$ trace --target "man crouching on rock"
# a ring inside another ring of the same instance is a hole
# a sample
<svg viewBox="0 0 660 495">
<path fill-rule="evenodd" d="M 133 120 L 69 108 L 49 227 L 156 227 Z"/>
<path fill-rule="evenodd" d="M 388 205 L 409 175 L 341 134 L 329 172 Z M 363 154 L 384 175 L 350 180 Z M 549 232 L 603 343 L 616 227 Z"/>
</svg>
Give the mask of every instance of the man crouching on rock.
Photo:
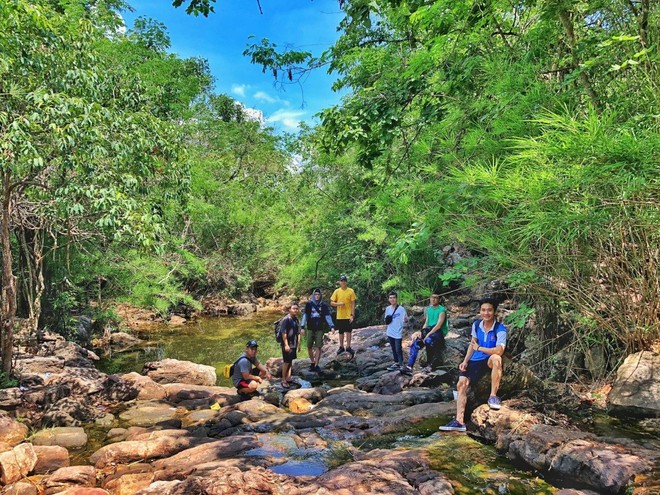
<svg viewBox="0 0 660 495">
<path fill-rule="evenodd" d="M 271 375 L 265 366 L 259 362 L 257 358 L 258 344 L 254 339 L 247 342 L 245 352 L 239 358 L 234 365 L 232 377 L 233 382 L 236 387 L 239 394 L 248 395 L 252 395 L 256 394 L 258 385 L 261 383 L 263 378 L 270 380 Z M 252 374 L 258 371 L 260 376 Z"/>
<path fill-rule="evenodd" d="M 467 392 L 471 383 L 477 383 L 490 369 L 491 375 L 491 390 L 488 402 L 489 408 L 497 410 L 501 408 L 501 402 L 497 395 L 502 375 L 502 358 L 506 345 L 506 339 L 507 331 L 505 326 L 496 320 L 497 302 L 492 299 L 485 299 L 480 302 L 480 320 L 476 320 L 472 326 L 472 339 L 464 359 L 459 365 L 460 374 L 457 386 L 458 392 L 456 417 L 446 425 L 438 428 L 442 431 L 466 431 L 464 416 L 467 400 Z"/>
</svg>

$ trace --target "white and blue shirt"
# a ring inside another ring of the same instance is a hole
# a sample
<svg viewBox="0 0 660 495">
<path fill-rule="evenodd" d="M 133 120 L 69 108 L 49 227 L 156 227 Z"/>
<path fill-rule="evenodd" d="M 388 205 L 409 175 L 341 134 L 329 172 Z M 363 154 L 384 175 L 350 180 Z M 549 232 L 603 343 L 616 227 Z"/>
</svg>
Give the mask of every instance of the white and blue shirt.
<svg viewBox="0 0 660 495">
<path fill-rule="evenodd" d="M 480 347 L 489 348 L 494 348 L 499 345 L 505 348 L 506 344 L 507 329 L 502 323 L 495 321 L 492 328 L 488 331 L 484 330 L 483 320 L 476 320 L 472 326 L 472 337 L 476 339 Z M 480 351 L 474 351 L 473 355 L 471 356 L 470 361 L 479 361 L 487 359 L 491 356 L 490 355 Z"/>
</svg>

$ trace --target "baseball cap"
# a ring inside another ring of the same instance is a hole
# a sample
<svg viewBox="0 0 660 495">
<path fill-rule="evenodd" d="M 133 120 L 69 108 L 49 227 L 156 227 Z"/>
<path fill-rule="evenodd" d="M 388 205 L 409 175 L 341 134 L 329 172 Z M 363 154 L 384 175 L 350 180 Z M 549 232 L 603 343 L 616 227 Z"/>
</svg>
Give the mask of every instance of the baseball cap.
<svg viewBox="0 0 660 495">
<path fill-rule="evenodd" d="M 246 347 L 254 348 L 258 347 L 258 344 L 256 340 L 251 340 L 247 342 Z"/>
<path fill-rule="evenodd" d="M 346 275 L 340 275 L 339 279 L 337 280 L 342 281 L 347 281 L 347 279 Z"/>
</svg>

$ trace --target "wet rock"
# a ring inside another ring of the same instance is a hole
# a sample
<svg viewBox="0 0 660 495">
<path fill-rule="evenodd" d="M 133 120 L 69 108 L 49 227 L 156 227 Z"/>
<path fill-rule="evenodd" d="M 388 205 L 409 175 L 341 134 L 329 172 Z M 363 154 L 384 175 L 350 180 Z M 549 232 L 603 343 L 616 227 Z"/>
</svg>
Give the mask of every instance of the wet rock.
<svg viewBox="0 0 660 495">
<path fill-rule="evenodd" d="M 209 495 L 252 495 L 256 494 L 265 495 L 298 495 L 304 493 L 317 493 L 321 495 L 330 495 L 328 491 L 303 492 L 301 486 L 307 484 L 294 478 L 276 474 L 269 470 L 259 467 L 247 470 L 243 467 L 223 466 L 209 473 L 205 472 L 203 477 L 190 477 L 182 481 L 157 481 L 149 487 L 137 493 L 136 495 L 188 495 L 192 494 Z"/>
<path fill-rule="evenodd" d="M 291 400 L 298 398 L 303 398 L 313 404 L 316 404 L 326 396 L 326 390 L 321 387 L 315 387 L 317 388 L 312 388 L 292 390 L 286 393 L 284 396 L 282 403 L 285 406 L 287 406 Z"/>
<path fill-rule="evenodd" d="M 351 462 L 318 477 L 314 481 L 307 489 L 302 488 L 300 493 L 323 493 L 345 495 L 357 493 L 377 493 L 400 494 L 448 495 L 454 493 L 451 483 L 441 473 L 430 469 L 428 456 L 425 452 L 415 451 L 402 452 L 398 451 L 391 452 L 382 450 L 376 450 L 371 452 L 362 460 Z"/>
<path fill-rule="evenodd" d="M 410 377 L 402 374 L 398 371 L 394 371 L 381 376 L 373 389 L 374 393 L 385 395 L 394 395 L 400 393 L 403 389 L 410 381 Z"/>
<path fill-rule="evenodd" d="M 125 332 L 115 332 L 110 335 L 110 341 L 111 345 L 118 347 L 125 348 L 129 348 L 137 345 L 140 343 L 140 339 L 132 335 Z"/>
<path fill-rule="evenodd" d="M 27 425 L 14 420 L 8 416 L 0 415 L 0 441 L 11 445 L 12 447 L 19 444 L 26 438 L 28 431 Z"/>
<path fill-rule="evenodd" d="M 34 468 L 37 462 L 37 456 L 32 445 L 28 443 L 24 443 L 16 446 L 11 450 L 0 453 L 0 481 L 5 485 L 13 483 L 27 476 Z"/>
<path fill-rule="evenodd" d="M 640 417 L 660 417 L 660 353 L 647 351 L 643 351 L 628 356 L 617 372 L 617 376 L 607 399 L 608 408 L 611 413 L 617 415 L 632 415 Z"/>
<path fill-rule="evenodd" d="M 128 435 L 128 430 L 124 428 L 113 428 L 108 431 L 106 438 L 108 442 L 116 442 L 126 440 Z"/>
<path fill-rule="evenodd" d="M 124 412 L 120 413 L 119 418 L 131 426 L 136 426 L 149 427 L 159 425 L 172 425 L 176 423 L 180 425 L 180 421 L 177 417 L 179 413 L 177 409 L 165 403 L 152 401 L 140 401 L 134 406 Z M 173 427 L 178 428 L 178 426 Z"/>
<path fill-rule="evenodd" d="M 34 445 L 43 446 L 60 446 L 68 449 L 73 448 L 79 448 L 84 447 L 87 443 L 87 435 L 82 427 L 56 427 L 39 431 L 32 436 L 30 440 Z"/>
<path fill-rule="evenodd" d="M 179 383 L 163 384 L 163 386 L 166 391 L 168 400 L 176 404 L 186 401 L 204 399 L 217 403 L 222 407 L 239 402 L 240 399 L 235 388 L 230 387 L 207 386 Z"/>
<path fill-rule="evenodd" d="M 207 386 L 214 386 L 217 380 L 215 368 L 209 366 L 193 363 L 189 361 L 184 361 L 173 359 L 167 359 L 159 361 L 145 363 L 142 372 L 158 383 L 182 383 Z"/>
<path fill-rule="evenodd" d="M 32 471 L 36 474 L 43 474 L 53 472 L 61 468 L 70 466 L 69 453 L 66 448 L 58 446 L 34 446 L 34 450 L 37 457 L 37 462 Z"/>
<path fill-rule="evenodd" d="M 103 488 L 107 490 L 114 495 L 132 495 L 144 488 L 148 487 L 154 480 L 154 470 L 152 466 L 148 464 L 141 463 L 137 464 L 132 464 L 128 466 L 122 465 L 118 466 L 112 474 L 104 479 L 102 484 Z"/>
<path fill-rule="evenodd" d="M 218 414 L 215 410 L 207 409 L 204 409 L 191 412 L 182 418 L 182 426 L 185 428 L 196 425 L 202 425 L 210 421 Z"/>
<path fill-rule="evenodd" d="M 142 375 L 136 372 L 130 372 L 132 373 L 125 374 L 121 376 L 122 379 L 132 384 L 132 386 L 136 388 L 138 392 L 137 397 L 138 400 L 159 400 L 163 399 L 167 396 L 167 392 L 165 388 L 151 379 L 150 377 Z"/>
<path fill-rule="evenodd" d="M 100 488 L 82 487 L 71 487 L 62 492 L 57 492 L 57 495 L 111 495 L 108 491 Z M 122 494 L 113 494 L 116 495 L 124 495 Z"/>
<path fill-rule="evenodd" d="M 541 415 L 507 407 L 504 403 L 499 411 L 492 411 L 487 405 L 483 405 L 474 410 L 471 417 L 473 423 L 476 427 L 476 433 L 488 441 L 496 444 L 496 447 L 501 450 L 508 450 L 508 443 L 512 434 L 516 434 L 523 435 L 534 426 L 543 423 L 543 419 Z"/>
<path fill-rule="evenodd" d="M 14 409 L 20 406 L 22 402 L 22 395 L 21 390 L 17 387 L 11 387 L 13 388 L 1 389 L 0 392 L 0 408 L 8 410 Z"/>
<path fill-rule="evenodd" d="M 639 474 L 650 471 L 653 467 L 653 463 L 620 446 L 606 444 L 598 441 L 590 434 L 565 430 L 557 427 L 536 424 L 523 435 L 512 436 L 508 449 L 509 456 L 523 460 L 530 465 L 542 471 L 552 471 L 555 475 L 562 476 L 600 491 L 611 493 L 619 493 Z"/>
<path fill-rule="evenodd" d="M 93 488 L 96 484 L 96 469 L 91 466 L 72 466 L 58 469 L 51 476 L 47 478 L 45 485 L 45 491 L 46 495 L 50 495 L 59 494 L 68 489 L 87 487 Z"/>
<path fill-rule="evenodd" d="M 4 488 L 2 492 L 3 495 L 38 495 L 38 489 L 34 484 L 25 482 L 18 482 Z"/>
<path fill-rule="evenodd" d="M 339 410 L 343 410 L 353 414 L 361 414 L 380 415 L 405 408 L 417 404 L 435 402 L 442 402 L 444 395 L 443 391 L 439 389 L 409 389 L 395 395 L 386 396 L 348 388 L 341 388 L 328 390 L 328 396 L 317 405 Z"/>
<path fill-rule="evenodd" d="M 111 427 L 114 423 L 116 418 L 113 414 L 109 413 L 107 413 L 101 418 L 97 418 L 95 421 L 95 425 L 96 425 L 102 428 L 107 428 Z"/>
<path fill-rule="evenodd" d="M 89 317 L 84 315 L 79 317 L 76 326 L 76 339 L 80 345 L 84 347 L 88 347 L 90 343 L 93 329 L 93 320 Z"/>
<path fill-rule="evenodd" d="M 168 321 L 169 326 L 181 326 L 186 324 L 187 323 L 186 319 L 180 316 L 176 315 L 172 315 Z"/>
<path fill-rule="evenodd" d="M 191 437 L 189 432 L 185 430 L 161 430 L 134 436 L 134 439 L 107 445 L 96 451 L 90 458 L 90 462 L 94 464 L 97 468 L 101 468 L 111 463 L 119 463 L 124 464 L 136 461 L 143 461 L 170 456 L 187 449 L 209 441 L 209 439 Z"/>
<path fill-rule="evenodd" d="M 238 457 L 241 453 L 262 446 L 255 435 L 236 435 L 228 438 L 212 441 L 186 450 L 170 457 L 156 461 L 153 464 L 158 479 L 170 479 L 194 472 L 198 473 L 211 471 L 217 467 L 217 461 L 222 459 Z"/>
<path fill-rule="evenodd" d="M 289 401 L 289 405 L 288 406 L 290 411 L 297 414 L 309 412 L 313 408 L 313 404 L 312 404 L 306 399 L 302 397 L 298 397 L 293 399 Z"/>
<path fill-rule="evenodd" d="M 244 316 L 253 313 L 257 311 L 257 305 L 253 303 L 237 303 L 239 304 L 229 305 L 227 308 L 228 314 L 233 315 L 240 316 Z"/>
</svg>

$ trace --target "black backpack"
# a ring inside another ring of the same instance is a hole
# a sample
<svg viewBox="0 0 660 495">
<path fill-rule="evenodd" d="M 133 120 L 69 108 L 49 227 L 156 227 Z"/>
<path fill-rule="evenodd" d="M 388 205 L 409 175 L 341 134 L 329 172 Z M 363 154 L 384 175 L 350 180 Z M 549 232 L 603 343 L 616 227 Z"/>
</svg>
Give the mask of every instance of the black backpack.
<svg viewBox="0 0 660 495">
<path fill-rule="evenodd" d="M 282 322 L 286 316 L 274 322 L 274 331 L 275 339 L 277 343 L 282 344 L 283 342 L 281 327 Z"/>
</svg>

